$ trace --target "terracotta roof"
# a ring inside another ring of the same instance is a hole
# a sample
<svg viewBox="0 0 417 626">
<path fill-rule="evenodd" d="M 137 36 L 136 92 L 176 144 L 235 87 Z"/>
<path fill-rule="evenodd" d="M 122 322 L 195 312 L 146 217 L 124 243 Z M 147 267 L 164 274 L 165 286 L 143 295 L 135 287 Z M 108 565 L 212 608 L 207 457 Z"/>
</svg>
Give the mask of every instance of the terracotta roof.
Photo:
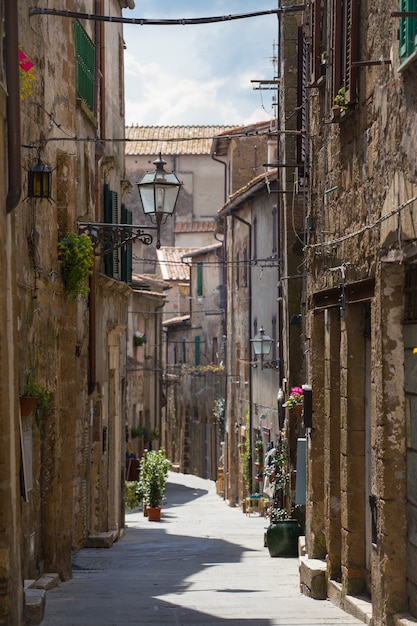
<svg viewBox="0 0 417 626">
<path fill-rule="evenodd" d="M 155 158 L 160 152 L 164 155 L 210 155 L 213 137 L 231 130 L 236 127 L 234 125 L 228 126 L 127 126 L 125 129 L 125 139 L 126 137 L 125 152 L 126 155 L 155 155 Z"/>
<path fill-rule="evenodd" d="M 175 223 L 174 232 L 177 233 L 202 232 L 214 232 L 216 229 L 216 220 L 205 220 L 203 221 L 183 221 Z"/>
<path fill-rule="evenodd" d="M 188 322 L 190 322 L 190 315 L 188 314 L 184 314 L 186 315 L 178 316 L 174 317 L 164 321 L 162 323 L 163 326 L 174 325 L 180 324 L 184 325 Z"/>
<path fill-rule="evenodd" d="M 272 182 L 277 179 L 277 169 L 274 168 L 259 175 L 250 181 L 243 187 L 236 191 L 223 206 L 218 212 L 218 215 L 222 217 L 228 214 L 232 210 L 234 210 L 239 207 L 243 200 L 247 198 Z"/>
<path fill-rule="evenodd" d="M 189 282 L 190 278 L 190 269 L 188 265 L 184 263 L 182 259 L 191 252 L 198 250 L 198 248 L 171 247 L 167 246 L 164 246 L 157 250 L 158 265 L 161 276 L 164 280 Z"/>
<path fill-rule="evenodd" d="M 200 256 L 211 252 L 215 252 L 220 249 L 222 248 L 222 242 L 216 242 L 216 243 L 206 246 L 199 248 L 192 252 L 190 252 L 190 258 L 192 258 Z"/>
<path fill-rule="evenodd" d="M 226 156 L 227 154 L 229 145 L 234 136 L 241 137 L 252 137 L 260 135 L 264 135 L 274 131 L 275 120 L 270 120 L 256 123 L 245 126 L 236 127 L 222 132 L 212 141 L 211 151 L 213 155 L 222 156 Z"/>
</svg>

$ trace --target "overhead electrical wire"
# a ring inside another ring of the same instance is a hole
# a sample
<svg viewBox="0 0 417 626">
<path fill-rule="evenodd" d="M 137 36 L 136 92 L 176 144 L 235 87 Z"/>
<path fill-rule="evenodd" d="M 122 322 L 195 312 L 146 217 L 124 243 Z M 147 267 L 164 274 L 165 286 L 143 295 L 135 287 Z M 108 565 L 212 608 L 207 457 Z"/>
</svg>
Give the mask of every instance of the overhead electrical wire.
<svg viewBox="0 0 417 626">
<path fill-rule="evenodd" d="M 72 11 L 45 8 L 33 7 L 29 9 L 29 17 L 37 15 L 49 15 L 72 18 L 106 22 L 118 23 L 132 25 L 176 26 L 181 25 L 197 25 L 231 21 L 261 16 L 288 13 L 296 11 L 304 10 L 305 5 L 300 5 L 289 7 L 283 7 L 248 13 L 218 16 L 195 18 L 165 19 L 141 18 L 133 18 L 114 16 L 108 16 Z"/>
<path fill-rule="evenodd" d="M 391 217 L 392 217 L 399 213 L 417 200 L 417 194 L 407 201 L 383 215 L 373 222 L 365 225 L 357 230 L 337 238 L 315 244 L 309 244 L 305 246 L 304 250 L 321 248 L 338 244 L 371 230 Z"/>
</svg>

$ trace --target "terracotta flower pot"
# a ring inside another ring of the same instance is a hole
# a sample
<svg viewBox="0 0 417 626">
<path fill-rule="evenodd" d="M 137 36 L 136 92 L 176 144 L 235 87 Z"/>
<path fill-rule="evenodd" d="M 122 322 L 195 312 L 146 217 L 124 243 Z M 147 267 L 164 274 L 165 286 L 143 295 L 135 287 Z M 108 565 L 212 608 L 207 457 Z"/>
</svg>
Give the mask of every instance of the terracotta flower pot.
<svg viewBox="0 0 417 626">
<path fill-rule="evenodd" d="M 37 400 L 35 397 L 25 396 L 20 396 L 19 400 L 20 402 L 21 417 L 26 417 L 30 415 L 35 409 L 36 408 Z"/>
<path fill-rule="evenodd" d="M 147 508 L 148 516 L 148 521 L 160 521 L 161 519 L 161 508 L 160 506 L 158 507 L 149 507 Z"/>
</svg>

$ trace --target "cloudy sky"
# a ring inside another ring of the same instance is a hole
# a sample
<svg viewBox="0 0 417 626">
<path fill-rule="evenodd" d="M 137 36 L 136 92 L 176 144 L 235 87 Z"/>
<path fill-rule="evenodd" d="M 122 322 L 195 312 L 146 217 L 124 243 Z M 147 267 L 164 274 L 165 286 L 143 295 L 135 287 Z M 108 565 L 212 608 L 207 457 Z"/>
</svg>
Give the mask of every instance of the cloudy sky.
<svg viewBox="0 0 417 626">
<path fill-rule="evenodd" d="M 251 80 L 272 79 L 274 75 L 273 56 L 277 39 L 277 16 L 275 14 L 220 23 L 182 26 L 124 25 L 125 61 L 126 123 L 144 125 L 178 125 L 247 124 L 273 118 L 272 102 L 273 92 L 254 90 Z M 136 9 L 123 11 L 124 17 L 167 19 L 197 18 L 248 13 L 277 8 L 277 0 L 135 0 Z"/>
</svg>

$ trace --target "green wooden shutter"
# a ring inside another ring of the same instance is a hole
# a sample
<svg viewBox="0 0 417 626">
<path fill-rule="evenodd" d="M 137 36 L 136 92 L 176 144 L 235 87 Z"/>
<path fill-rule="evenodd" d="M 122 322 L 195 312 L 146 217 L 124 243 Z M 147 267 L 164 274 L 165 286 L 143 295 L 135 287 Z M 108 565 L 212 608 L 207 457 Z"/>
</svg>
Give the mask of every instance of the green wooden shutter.
<svg viewBox="0 0 417 626">
<path fill-rule="evenodd" d="M 105 223 L 112 223 L 112 202 L 111 193 L 108 185 L 105 183 L 103 195 L 104 203 L 103 209 L 104 219 Z M 111 253 L 104 256 L 104 262 L 105 274 L 112 277 L 112 255 Z"/>
<path fill-rule="evenodd" d="M 202 263 L 198 263 L 197 266 L 197 296 L 199 297 L 203 295 L 203 267 Z"/>
<path fill-rule="evenodd" d="M 118 222 L 118 194 L 110 189 L 105 183 L 103 196 L 104 200 L 104 223 L 117 224 Z M 118 278 L 119 268 L 119 252 L 118 249 L 104 256 L 105 274 L 114 278 Z"/>
<path fill-rule="evenodd" d="M 76 62 L 76 97 L 84 101 L 89 109 L 94 113 L 94 90 L 95 68 L 95 51 L 94 44 L 78 21 L 74 21 L 74 43 Z"/>
<path fill-rule="evenodd" d="M 400 50 L 400 59 L 404 60 L 410 56 L 417 48 L 417 43 L 416 39 L 417 35 L 417 18 L 409 18 L 401 18 L 399 28 Z M 417 11 L 417 0 L 400 0 L 400 11 Z"/>
<path fill-rule="evenodd" d="M 200 365 L 201 355 L 200 336 L 196 336 L 195 339 L 195 366 L 197 367 Z"/>
<path fill-rule="evenodd" d="M 127 283 L 131 283 L 132 279 L 132 243 L 130 243 L 123 247 L 121 251 L 121 280 Z M 127 209 L 123 203 L 121 209 L 121 214 L 122 224 L 132 224 L 132 212 Z"/>
</svg>

